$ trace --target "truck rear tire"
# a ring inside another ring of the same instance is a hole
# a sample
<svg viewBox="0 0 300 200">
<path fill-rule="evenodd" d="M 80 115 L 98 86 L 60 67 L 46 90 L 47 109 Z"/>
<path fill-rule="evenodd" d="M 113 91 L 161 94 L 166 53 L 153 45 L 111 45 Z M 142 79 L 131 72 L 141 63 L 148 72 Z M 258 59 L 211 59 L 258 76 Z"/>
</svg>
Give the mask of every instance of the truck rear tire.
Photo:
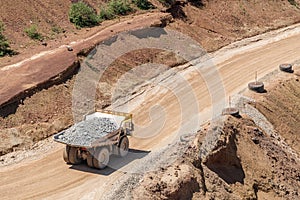
<svg viewBox="0 0 300 200">
<path fill-rule="evenodd" d="M 110 153 L 108 149 L 109 148 L 103 147 L 98 150 L 97 151 L 95 157 L 93 159 L 93 165 L 94 167 L 99 169 L 103 169 L 108 165 L 109 161 Z"/>
<path fill-rule="evenodd" d="M 118 154 L 120 157 L 124 157 L 128 154 L 129 148 L 129 141 L 127 136 L 123 136 L 125 137 L 122 137 L 118 146 Z"/>
<path fill-rule="evenodd" d="M 82 163 L 83 159 L 80 156 L 80 152 L 79 148 L 74 147 L 70 147 L 69 153 L 68 155 L 70 163 L 75 165 L 78 164 Z"/>
<path fill-rule="evenodd" d="M 69 156 L 70 146 L 68 145 L 66 145 L 63 151 L 63 158 L 66 163 L 70 163 Z"/>
<path fill-rule="evenodd" d="M 92 154 L 89 153 L 87 156 L 87 165 L 92 168 L 94 167 L 93 163 L 93 159 L 94 159 Z"/>
<path fill-rule="evenodd" d="M 86 162 L 87 160 L 87 165 L 92 168 L 94 168 L 93 162 L 95 151 L 94 153 L 94 149 L 89 149 L 88 152 Z"/>
</svg>

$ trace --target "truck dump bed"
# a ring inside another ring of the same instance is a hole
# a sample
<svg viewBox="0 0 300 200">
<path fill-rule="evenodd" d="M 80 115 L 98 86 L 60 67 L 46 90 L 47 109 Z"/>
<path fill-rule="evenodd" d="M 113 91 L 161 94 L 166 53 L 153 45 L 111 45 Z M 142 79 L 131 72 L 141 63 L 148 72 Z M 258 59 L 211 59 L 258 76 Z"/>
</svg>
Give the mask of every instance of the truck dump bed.
<svg viewBox="0 0 300 200">
<path fill-rule="evenodd" d="M 83 147 L 93 147 L 102 144 L 106 143 L 111 144 L 117 141 L 120 127 L 122 123 L 126 118 L 125 116 L 118 116 L 108 113 L 95 112 L 93 114 L 86 116 L 85 120 L 80 122 L 65 130 L 59 133 L 54 136 L 54 141 L 62 143 L 72 146 Z"/>
</svg>

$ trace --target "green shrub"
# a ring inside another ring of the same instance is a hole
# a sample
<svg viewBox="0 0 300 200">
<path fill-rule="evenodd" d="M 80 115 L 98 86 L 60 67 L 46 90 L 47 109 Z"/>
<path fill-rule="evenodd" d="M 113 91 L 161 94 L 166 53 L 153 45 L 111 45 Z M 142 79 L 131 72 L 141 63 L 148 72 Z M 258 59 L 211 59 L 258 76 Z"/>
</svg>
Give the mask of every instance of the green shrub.
<svg viewBox="0 0 300 200">
<path fill-rule="evenodd" d="M 3 22 L 0 21 L 0 57 L 2 57 L 6 55 L 13 55 L 17 53 L 15 52 L 14 51 L 10 49 L 10 46 L 8 41 L 4 35 L 3 36 L 4 26 Z"/>
<path fill-rule="evenodd" d="M 108 4 L 108 9 L 112 10 L 115 15 L 125 15 L 129 13 L 131 10 L 132 12 L 132 8 L 131 8 L 129 3 L 125 0 L 111 0 Z"/>
<path fill-rule="evenodd" d="M 112 19 L 119 15 L 125 15 L 132 11 L 132 9 L 129 3 L 125 0 L 110 0 L 107 5 L 100 8 L 100 11 L 99 18 L 103 20 L 107 20 Z"/>
<path fill-rule="evenodd" d="M 143 10 L 153 9 L 155 7 L 147 0 L 133 0 L 133 3 L 139 8 Z"/>
<path fill-rule="evenodd" d="M 69 18 L 70 22 L 74 23 L 77 27 L 91 27 L 97 25 L 99 22 L 98 16 L 97 15 L 93 8 L 92 8 L 83 2 L 73 3 L 69 11 Z"/>
<path fill-rule="evenodd" d="M 56 25 L 52 26 L 51 29 L 52 33 L 56 34 L 60 34 L 60 33 L 64 32 L 64 29 Z"/>
<path fill-rule="evenodd" d="M 24 30 L 28 37 L 32 38 L 30 39 L 38 40 L 42 40 L 43 38 L 43 36 L 39 33 L 37 29 L 37 25 L 33 24 L 32 25 Z"/>
<path fill-rule="evenodd" d="M 110 7 L 106 6 L 107 7 L 103 7 L 100 9 L 99 18 L 103 20 L 107 20 L 114 19 L 116 15 L 115 16 L 114 12 Z"/>
</svg>

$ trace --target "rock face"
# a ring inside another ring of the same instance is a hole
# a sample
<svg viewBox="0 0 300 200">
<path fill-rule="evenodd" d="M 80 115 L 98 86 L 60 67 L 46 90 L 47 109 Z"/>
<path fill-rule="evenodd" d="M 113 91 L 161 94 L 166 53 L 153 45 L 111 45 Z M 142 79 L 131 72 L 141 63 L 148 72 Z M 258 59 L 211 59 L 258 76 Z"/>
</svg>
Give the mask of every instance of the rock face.
<svg viewBox="0 0 300 200">
<path fill-rule="evenodd" d="M 212 171 L 218 174 L 225 182 L 229 184 L 233 184 L 238 182 L 244 184 L 245 174 L 242 167 L 240 158 L 238 158 L 237 153 L 237 146 L 235 143 L 236 139 L 237 129 L 233 128 L 233 130 L 229 132 L 225 132 L 222 130 L 216 146 L 214 150 L 204 159 L 204 164 Z"/>
<path fill-rule="evenodd" d="M 91 145 L 94 141 L 106 136 L 110 133 L 115 131 L 118 129 L 117 124 L 111 121 L 111 119 L 107 118 L 94 118 L 86 120 L 85 120 L 74 125 L 68 129 L 63 132 L 63 134 L 59 135 L 57 141 L 78 146 L 91 146 Z"/>
</svg>

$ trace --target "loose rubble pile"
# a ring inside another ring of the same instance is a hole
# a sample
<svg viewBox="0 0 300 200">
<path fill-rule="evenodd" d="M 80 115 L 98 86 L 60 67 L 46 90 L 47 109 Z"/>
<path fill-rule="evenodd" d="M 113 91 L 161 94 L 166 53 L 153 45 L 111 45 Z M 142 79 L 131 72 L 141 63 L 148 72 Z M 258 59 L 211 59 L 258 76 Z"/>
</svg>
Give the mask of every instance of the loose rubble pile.
<svg viewBox="0 0 300 200">
<path fill-rule="evenodd" d="M 98 139 L 104 137 L 110 133 L 117 130 L 118 128 L 116 123 L 111 121 L 111 119 L 107 118 L 91 118 L 93 119 L 86 120 L 78 123 L 74 125 L 68 129 L 63 132 L 63 134 L 59 135 L 57 139 L 56 140 L 64 143 L 71 144 L 77 146 L 91 146 L 92 142 L 93 142 Z"/>
</svg>

